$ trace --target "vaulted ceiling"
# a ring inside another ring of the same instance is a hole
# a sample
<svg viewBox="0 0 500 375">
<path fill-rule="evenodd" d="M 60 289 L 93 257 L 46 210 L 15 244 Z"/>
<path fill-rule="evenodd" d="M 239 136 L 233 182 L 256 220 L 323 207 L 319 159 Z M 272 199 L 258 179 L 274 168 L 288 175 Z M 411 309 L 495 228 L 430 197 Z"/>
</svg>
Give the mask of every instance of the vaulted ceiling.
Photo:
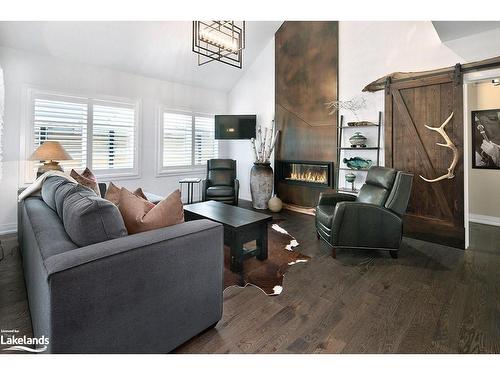
<svg viewBox="0 0 500 375">
<path fill-rule="evenodd" d="M 444 44 L 466 61 L 472 61 L 499 56 L 500 52 L 500 21 L 432 21 L 434 27 L 439 37 Z"/>
<path fill-rule="evenodd" d="M 283 21 L 250 21 L 246 23 L 246 46 L 243 56 L 243 70 L 215 62 L 198 67 L 197 56 L 192 51 L 192 22 L 167 21 L 161 22 L 127 21 L 125 22 L 0 22 L 0 45 L 64 59 L 70 61 L 94 65 L 159 79 L 226 91 L 230 90 L 271 39 Z"/>
</svg>

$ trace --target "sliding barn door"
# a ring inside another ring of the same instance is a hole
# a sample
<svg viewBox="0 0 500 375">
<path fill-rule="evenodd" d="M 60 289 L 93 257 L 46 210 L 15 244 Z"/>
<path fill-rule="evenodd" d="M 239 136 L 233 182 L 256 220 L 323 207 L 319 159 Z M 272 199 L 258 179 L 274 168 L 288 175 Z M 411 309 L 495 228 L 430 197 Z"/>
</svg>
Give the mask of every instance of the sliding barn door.
<svg viewBox="0 0 500 375">
<path fill-rule="evenodd" d="M 414 174 L 413 187 L 408 209 L 404 222 L 404 233 L 408 236 L 464 249 L 464 196 L 463 157 L 463 98 L 461 82 L 453 81 L 453 75 L 445 74 L 443 75 L 388 84 L 385 94 L 386 100 L 385 129 L 386 165 Z M 427 182 L 421 178 L 433 179 L 446 174 L 454 159 L 454 152 L 449 148 L 436 145 L 447 141 L 438 132 L 427 129 L 424 125 L 439 127 L 453 112 L 453 117 L 445 127 L 445 131 L 458 150 L 458 162 L 454 170 L 454 177 L 450 179 L 446 178 L 435 182 Z"/>
</svg>

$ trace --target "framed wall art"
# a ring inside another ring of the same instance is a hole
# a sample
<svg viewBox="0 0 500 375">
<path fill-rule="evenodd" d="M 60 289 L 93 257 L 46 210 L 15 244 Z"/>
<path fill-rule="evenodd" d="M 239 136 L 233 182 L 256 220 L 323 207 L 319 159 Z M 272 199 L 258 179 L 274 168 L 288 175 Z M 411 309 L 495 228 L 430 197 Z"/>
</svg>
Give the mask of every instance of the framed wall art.
<svg viewBox="0 0 500 375">
<path fill-rule="evenodd" d="M 472 111 L 472 118 L 471 122 L 472 126 L 472 168 L 483 169 L 500 169 L 500 108 L 497 109 Z"/>
</svg>

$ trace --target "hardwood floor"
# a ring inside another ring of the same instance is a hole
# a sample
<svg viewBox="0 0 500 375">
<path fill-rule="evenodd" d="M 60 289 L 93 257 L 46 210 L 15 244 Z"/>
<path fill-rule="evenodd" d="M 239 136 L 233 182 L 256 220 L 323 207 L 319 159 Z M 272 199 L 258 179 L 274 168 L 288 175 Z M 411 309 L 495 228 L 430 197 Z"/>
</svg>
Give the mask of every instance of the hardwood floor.
<svg viewBox="0 0 500 375">
<path fill-rule="evenodd" d="M 245 288 L 231 287 L 224 291 L 224 314 L 217 326 L 194 338 L 176 350 L 177 353 L 500 353 L 500 228 L 476 224 L 471 225 L 471 250 L 464 251 L 411 239 L 405 239 L 398 259 L 391 259 L 388 252 L 370 251 L 338 251 L 337 259 L 333 259 L 327 246 L 315 238 L 314 217 L 289 211 L 284 211 L 273 216 L 285 220 L 279 224 L 300 241 L 299 251 L 312 257 L 311 262 L 294 265 L 285 276 L 283 293 L 279 296 L 268 297 L 255 287 L 249 286 Z M 19 256 L 17 252 L 15 236 L 0 236 L 5 254 L 0 263 L 0 329 L 15 328 L 28 335 L 32 333 Z"/>
</svg>

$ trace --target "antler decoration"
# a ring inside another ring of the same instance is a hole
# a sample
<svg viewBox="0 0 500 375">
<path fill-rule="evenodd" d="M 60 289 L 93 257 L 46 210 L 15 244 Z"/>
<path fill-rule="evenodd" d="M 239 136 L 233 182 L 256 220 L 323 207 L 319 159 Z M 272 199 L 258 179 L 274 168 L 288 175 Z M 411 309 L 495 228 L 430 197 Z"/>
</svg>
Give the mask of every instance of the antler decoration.
<svg viewBox="0 0 500 375">
<path fill-rule="evenodd" d="M 440 127 L 432 127 L 425 125 L 425 127 L 429 129 L 437 132 L 443 137 L 446 142 L 445 144 L 441 143 L 437 143 L 437 145 L 450 148 L 453 152 L 453 160 L 451 164 L 448 169 L 447 173 L 441 176 L 434 179 L 428 179 L 420 175 L 423 180 L 430 183 L 435 182 L 446 179 L 451 179 L 455 177 L 454 170 L 458 162 L 459 156 L 457 147 L 453 144 L 451 140 L 444 130 L 445 127 L 453 117 L 454 113 L 452 112 L 451 114 Z"/>
</svg>

